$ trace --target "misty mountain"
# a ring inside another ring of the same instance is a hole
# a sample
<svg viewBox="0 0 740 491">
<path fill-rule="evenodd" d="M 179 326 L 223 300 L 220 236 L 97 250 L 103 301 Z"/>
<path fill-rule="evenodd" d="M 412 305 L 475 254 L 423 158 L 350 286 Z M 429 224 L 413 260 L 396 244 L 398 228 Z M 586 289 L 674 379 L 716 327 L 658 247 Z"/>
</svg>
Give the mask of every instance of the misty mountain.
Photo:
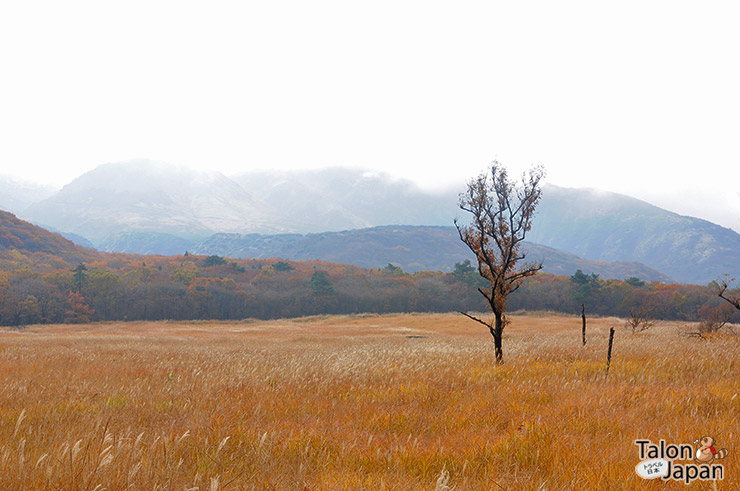
<svg viewBox="0 0 740 491">
<path fill-rule="evenodd" d="M 257 198 L 281 210 L 285 226 L 293 232 L 304 233 L 348 230 L 392 224 L 401 225 L 450 225 L 457 213 L 457 192 L 431 193 L 422 190 L 411 181 L 393 178 L 385 174 L 345 168 L 329 168 L 316 170 L 287 172 L 283 171 L 268 171 L 244 173 L 232 178 Z"/>
<path fill-rule="evenodd" d="M 457 231 L 454 227 L 426 226 L 384 226 L 364 229 L 303 235 L 297 234 L 261 235 L 217 234 L 196 246 L 191 252 L 203 255 L 217 255 L 235 258 L 280 258 L 299 261 L 315 259 L 355 265 L 368 268 L 379 268 L 391 263 L 410 273 L 423 270 L 440 271 L 451 271 L 455 263 L 468 259 L 474 262 L 474 257 L 465 244 L 460 241 Z M 673 282 L 670 277 L 644 265 L 634 262 L 610 263 L 584 260 L 576 256 L 533 243 L 525 243 L 523 247 L 527 254 L 527 260 L 544 262 L 544 272 L 571 275 L 579 268 L 587 273 L 596 273 L 605 278 L 623 279 L 633 276 L 650 281 Z"/>
<path fill-rule="evenodd" d="M 23 218 L 43 227 L 86 238 L 102 250 L 132 250 L 139 243 L 158 241 L 166 250 L 176 246 L 165 245 L 168 235 L 194 242 L 216 233 L 270 233 L 291 232 L 302 233 L 345 230 L 390 224 L 413 225 L 450 225 L 456 213 L 456 197 L 451 193 L 444 195 L 424 192 L 409 181 L 394 179 L 386 175 L 368 173 L 362 170 L 335 168 L 294 173 L 276 172 L 252 172 L 229 178 L 217 172 L 204 173 L 152 161 L 142 160 L 102 165 L 72 181 L 55 194 L 28 207 L 22 213 Z M 149 246 L 134 251 L 143 253 Z"/>
<path fill-rule="evenodd" d="M 680 215 L 628 196 L 589 189 L 570 189 L 548 185 L 544 189 L 532 231 L 527 237 L 531 241 L 593 260 L 608 261 L 637 261 L 663 272 L 681 282 L 705 284 L 723 275 L 740 272 L 740 234 L 702 219 Z"/>
<path fill-rule="evenodd" d="M 208 236 L 216 232 L 282 232 L 278 211 L 254 198 L 238 184 L 217 172 L 200 172 L 146 160 L 121 163 L 105 164 L 81 176 L 62 188 L 58 193 L 29 207 L 22 213 L 25 218 L 39 225 L 81 235 L 97 245 L 109 235 L 132 231 L 166 233 L 187 238 Z"/>
<path fill-rule="evenodd" d="M 124 250 L 130 243 L 136 243 L 136 248 L 146 249 L 148 239 L 149 254 L 177 255 L 188 251 L 201 255 L 219 255 L 232 258 L 279 258 L 299 261 L 316 259 L 373 268 L 381 268 L 391 263 L 409 272 L 425 270 L 452 271 L 454 264 L 474 257 L 460 240 L 454 227 L 414 226 L 386 226 L 356 230 L 315 234 L 240 235 L 236 234 L 215 234 L 203 243 L 197 244 L 164 234 L 133 233 L 113 235 Z M 0 258 L 17 253 L 39 253 L 57 257 L 68 263 L 90 261 L 100 256 L 97 251 L 79 246 L 59 234 L 48 231 L 17 218 L 11 213 L 0 211 Z M 572 275 L 578 268 L 587 273 L 596 273 L 605 278 L 624 278 L 635 276 L 648 281 L 672 282 L 668 276 L 638 263 L 608 263 L 583 260 L 573 255 L 535 244 L 525 243 L 524 248 L 529 260 L 545 262 L 544 272 Z M 161 247 L 172 247 L 171 251 L 162 253 Z"/>
<path fill-rule="evenodd" d="M 27 208 L 31 205 L 49 197 L 55 193 L 56 189 L 51 186 L 40 185 L 35 183 L 6 176 L 0 176 L 0 209 L 16 214 L 22 213 Z"/>
<path fill-rule="evenodd" d="M 42 226 L 65 233 L 77 242 L 89 240 L 99 248 L 109 251 L 168 254 L 180 253 L 218 233 L 272 235 L 286 233 L 308 234 L 375 227 L 387 225 L 450 226 L 456 216 L 465 222 L 466 214 L 457 208 L 457 194 L 465 189 L 434 193 L 422 190 L 409 181 L 360 170 L 337 168 L 289 173 L 277 171 L 249 172 L 229 178 L 216 172 L 204 173 L 148 161 L 136 161 L 104 165 L 76 179 L 55 194 L 30 206 L 19 216 Z M 640 262 L 681 282 L 707 283 L 721 275 L 740 271 L 740 235 L 733 231 L 700 219 L 679 215 L 627 196 L 584 189 L 569 189 L 545 184 L 529 240 L 587 260 L 610 262 Z M 419 253 L 417 258 L 398 258 L 399 264 L 427 264 L 425 254 Z"/>
</svg>

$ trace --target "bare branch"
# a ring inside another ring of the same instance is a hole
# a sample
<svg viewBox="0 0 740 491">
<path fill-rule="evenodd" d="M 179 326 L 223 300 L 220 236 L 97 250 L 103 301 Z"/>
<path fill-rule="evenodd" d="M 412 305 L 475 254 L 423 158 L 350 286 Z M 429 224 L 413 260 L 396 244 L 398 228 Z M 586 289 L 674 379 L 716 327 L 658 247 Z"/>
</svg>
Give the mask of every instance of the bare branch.
<svg viewBox="0 0 740 491">
<path fill-rule="evenodd" d="M 516 281 L 532 275 L 539 271 L 543 268 L 543 263 L 539 263 L 530 266 L 511 276 L 507 277 L 507 281 Z"/>
<path fill-rule="evenodd" d="M 737 309 L 740 310 L 740 299 L 737 297 L 728 297 L 724 296 L 724 295 L 726 288 L 723 290 L 717 295 L 721 298 L 728 302 L 732 305 Z"/>
<path fill-rule="evenodd" d="M 720 298 L 721 298 L 740 311 L 740 293 L 736 293 L 732 295 L 728 293 L 731 284 L 735 282 L 735 278 L 730 278 L 729 275 L 724 275 L 724 277 L 718 281 L 714 281 L 710 283 L 710 287 L 713 287 Z"/>
<path fill-rule="evenodd" d="M 482 324 L 488 327 L 490 327 L 490 323 L 488 323 L 469 314 L 465 312 L 460 311 L 459 313 L 465 316 Z"/>
</svg>

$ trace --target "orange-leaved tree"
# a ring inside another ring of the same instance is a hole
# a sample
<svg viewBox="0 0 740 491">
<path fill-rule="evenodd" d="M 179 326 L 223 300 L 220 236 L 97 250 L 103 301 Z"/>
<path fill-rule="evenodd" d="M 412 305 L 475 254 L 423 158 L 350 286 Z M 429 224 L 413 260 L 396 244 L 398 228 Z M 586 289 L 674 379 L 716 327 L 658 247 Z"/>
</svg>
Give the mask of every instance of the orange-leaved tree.
<svg viewBox="0 0 740 491">
<path fill-rule="evenodd" d="M 95 310 L 89 307 L 85 302 L 85 300 L 81 293 L 70 291 L 68 296 L 68 300 L 70 307 L 65 313 L 66 315 L 65 322 L 70 323 L 90 323 L 90 317 L 94 314 Z"/>
<path fill-rule="evenodd" d="M 484 321 L 464 312 L 462 314 L 488 327 L 494 339 L 496 363 L 503 363 L 502 336 L 506 321 L 505 317 L 507 297 L 518 288 L 526 277 L 533 275 L 543 267 L 541 262 L 522 263 L 526 256 L 520 249 L 521 243 L 531 228 L 535 209 L 541 198 L 540 182 L 544 176 L 544 169 L 537 165 L 522 176 L 521 183 L 512 182 L 509 178 L 506 169 L 498 162 L 494 160 L 489 169 L 467 183 L 467 191 L 459 196 L 459 207 L 473 216 L 470 225 L 460 225 L 455 218 L 455 223 L 461 239 L 475 255 L 478 263 L 478 272 L 489 284 L 477 290 L 484 296 L 493 315 L 493 321 Z"/>
</svg>

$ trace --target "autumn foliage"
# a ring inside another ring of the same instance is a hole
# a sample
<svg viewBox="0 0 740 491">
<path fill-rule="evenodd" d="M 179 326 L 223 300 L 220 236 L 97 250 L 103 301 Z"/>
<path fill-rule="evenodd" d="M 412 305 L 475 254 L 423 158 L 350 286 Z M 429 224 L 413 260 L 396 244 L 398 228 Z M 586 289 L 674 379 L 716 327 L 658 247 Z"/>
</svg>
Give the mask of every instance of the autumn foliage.
<svg viewBox="0 0 740 491">
<path fill-rule="evenodd" d="M 92 309 L 86 304 L 83 296 L 78 292 L 70 292 L 68 297 L 69 309 L 65 312 L 66 316 L 65 322 L 70 323 L 85 323 L 90 322 L 91 315 L 94 314 L 94 309 Z"/>
<path fill-rule="evenodd" d="M 488 306 L 478 291 L 481 278 L 469 262 L 455 265 L 451 273 L 433 272 L 405 273 L 395 266 L 371 269 L 318 261 L 296 262 L 277 259 L 244 259 L 212 258 L 187 254 L 175 256 L 149 256 L 115 253 L 103 253 L 78 247 L 62 238 L 9 216 L 1 215 L 6 220 L 0 250 L 0 325 L 129 320 L 243 319 L 248 318 L 266 319 L 321 314 L 351 314 L 358 313 L 484 311 Z M 590 315 L 614 315 L 625 317 L 633 310 L 642 309 L 655 319 L 698 320 L 701 307 L 714 308 L 724 302 L 710 287 L 600 279 L 597 275 L 576 274 L 571 277 L 540 273 L 523 281 L 507 300 L 508 310 L 545 310 L 576 313 L 584 302 Z M 24 244 L 47 241 L 33 250 L 23 249 Z M 726 295 L 734 294 L 736 290 L 728 289 Z"/>
</svg>

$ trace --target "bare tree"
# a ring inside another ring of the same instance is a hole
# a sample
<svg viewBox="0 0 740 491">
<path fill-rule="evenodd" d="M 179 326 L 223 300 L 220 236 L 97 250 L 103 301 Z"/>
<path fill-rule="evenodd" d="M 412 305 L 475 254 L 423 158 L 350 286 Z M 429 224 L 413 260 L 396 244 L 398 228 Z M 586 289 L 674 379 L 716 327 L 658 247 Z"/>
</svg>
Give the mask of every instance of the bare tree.
<svg viewBox="0 0 740 491">
<path fill-rule="evenodd" d="M 655 323 L 644 309 L 640 308 L 640 309 L 630 311 L 629 316 L 625 322 L 625 328 L 629 330 L 634 334 L 640 332 L 648 330 L 655 325 Z"/>
<path fill-rule="evenodd" d="M 495 160 L 488 171 L 469 181 L 466 192 L 459 196 L 459 207 L 473 216 L 470 225 L 460 225 L 456 218 L 455 223 L 461 239 L 476 256 L 479 274 L 488 282 L 488 286 L 477 289 L 484 296 L 493 315 L 493 322 L 487 322 L 464 312 L 462 314 L 488 327 L 494 339 L 496 362 L 503 363 L 502 336 L 506 321 L 505 314 L 508 295 L 517 290 L 525 278 L 533 275 L 543 267 L 541 262 L 519 263 L 525 259 L 525 254 L 520 251 L 520 245 L 531 228 L 535 209 L 541 198 L 540 182 L 544 175 L 544 168 L 537 166 L 522 176 L 521 183 L 514 183 L 509 179 L 506 169 Z"/>
<path fill-rule="evenodd" d="M 720 332 L 724 328 L 728 332 L 734 335 L 738 334 L 737 333 L 734 325 L 730 323 L 735 311 L 732 306 L 727 303 L 722 303 L 721 305 L 715 306 L 704 305 L 697 311 L 700 320 L 697 326 L 695 323 L 689 326 L 679 327 L 679 334 L 688 337 L 697 338 L 703 340 L 708 340 L 705 336 Z"/>
<path fill-rule="evenodd" d="M 719 306 L 714 308 L 706 306 L 699 309 L 700 321 L 698 327 L 699 333 L 705 334 L 718 332 L 723 328 L 727 328 L 728 331 L 734 334 L 735 332 L 733 325 L 729 323 L 735 313 L 732 307 L 725 302 Z"/>
</svg>

